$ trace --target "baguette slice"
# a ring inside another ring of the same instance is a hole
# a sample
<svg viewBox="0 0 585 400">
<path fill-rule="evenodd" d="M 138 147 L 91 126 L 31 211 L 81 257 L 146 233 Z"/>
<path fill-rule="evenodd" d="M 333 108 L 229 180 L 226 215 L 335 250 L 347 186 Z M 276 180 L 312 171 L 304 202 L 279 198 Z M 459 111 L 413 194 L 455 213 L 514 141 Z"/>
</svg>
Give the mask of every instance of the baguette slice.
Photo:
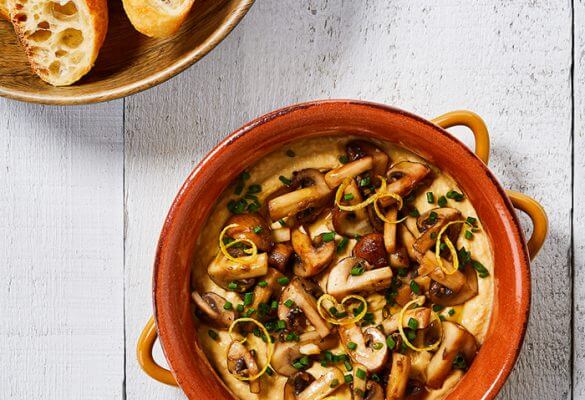
<svg viewBox="0 0 585 400">
<path fill-rule="evenodd" d="M 107 0 L 8 0 L 8 7 L 13 25 L 26 52 L 33 71 L 43 80 L 54 86 L 63 86 L 72 84 L 85 75 L 93 66 L 106 35 L 108 22 Z"/>
<path fill-rule="evenodd" d="M 150 37 L 162 38 L 167 37 L 175 33 L 187 16 L 195 0 L 123 0 L 124 9 L 128 17 L 136 30 Z"/>
</svg>

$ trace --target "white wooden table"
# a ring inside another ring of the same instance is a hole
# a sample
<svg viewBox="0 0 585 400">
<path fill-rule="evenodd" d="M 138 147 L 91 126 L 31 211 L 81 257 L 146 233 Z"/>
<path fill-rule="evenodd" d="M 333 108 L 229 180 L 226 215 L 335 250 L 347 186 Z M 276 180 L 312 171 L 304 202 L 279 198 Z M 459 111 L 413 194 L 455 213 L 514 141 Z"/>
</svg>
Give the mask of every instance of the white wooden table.
<svg viewBox="0 0 585 400">
<path fill-rule="evenodd" d="M 183 74 L 160 86 L 124 100 L 83 107 L 45 107 L 0 100 L 0 399 L 181 399 L 181 391 L 151 381 L 138 368 L 134 352 L 136 340 L 151 311 L 151 268 L 160 226 L 177 189 L 194 165 L 225 135 L 256 116 L 288 104 L 318 98 L 358 98 L 387 103 L 430 117 L 455 109 L 471 109 L 482 115 L 492 130 L 492 168 L 505 186 L 539 198 L 550 215 L 550 237 L 533 266 L 533 300 L 531 320 L 522 353 L 500 399 L 585 399 L 585 154 L 585 6 L 584 0 L 476 0 L 381 0 L 375 1 L 259 0 L 245 19 L 215 51 Z"/>
</svg>

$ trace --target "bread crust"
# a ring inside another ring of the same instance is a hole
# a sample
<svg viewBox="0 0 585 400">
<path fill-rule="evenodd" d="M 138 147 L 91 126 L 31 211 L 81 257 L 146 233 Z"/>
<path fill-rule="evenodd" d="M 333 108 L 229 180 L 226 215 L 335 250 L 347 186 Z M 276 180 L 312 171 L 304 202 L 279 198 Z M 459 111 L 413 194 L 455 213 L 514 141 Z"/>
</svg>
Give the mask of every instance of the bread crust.
<svg viewBox="0 0 585 400">
<path fill-rule="evenodd" d="M 46 73 L 46 67 L 39 64 L 35 61 L 33 50 L 35 46 L 27 40 L 25 30 L 23 24 L 18 20 L 17 16 L 20 10 L 15 0 L 9 0 L 8 7 L 11 21 L 30 62 L 31 68 L 35 74 L 48 83 L 55 86 L 64 86 L 69 85 L 79 80 L 93 68 L 100 49 L 106 37 L 108 26 L 108 13 L 107 0 L 72 0 L 76 5 L 85 4 L 91 27 L 83 27 L 93 31 L 92 38 L 93 42 L 86 46 L 91 52 L 85 64 L 81 65 L 70 74 L 59 79 L 53 79 L 50 75 Z M 77 7 L 80 13 L 80 7 Z"/>
<path fill-rule="evenodd" d="M 135 28 L 140 32 L 150 37 L 162 38 L 167 37 L 175 33 L 186 18 L 195 0 L 187 0 L 174 10 L 164 10 L 158 3 L 162 0 L 123 0 L 123 7 L 128 17 Z"/>
</svg>

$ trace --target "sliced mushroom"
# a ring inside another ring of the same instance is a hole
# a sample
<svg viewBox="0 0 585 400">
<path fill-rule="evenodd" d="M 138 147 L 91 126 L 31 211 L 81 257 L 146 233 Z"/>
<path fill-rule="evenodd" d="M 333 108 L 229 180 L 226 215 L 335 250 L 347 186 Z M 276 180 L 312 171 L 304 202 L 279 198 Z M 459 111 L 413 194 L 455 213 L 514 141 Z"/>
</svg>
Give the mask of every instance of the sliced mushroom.
<svg viewBox="0 0 585 400">
<path fill-rule="evenodd" d="M 387 176 L 389 182 L 387 188 L 387 192 L 394 193 L 402 197 L 406 196 L 431 172 L 430 168 L 423 164 L 409 161 L 403 161 L 396 164 L 388 171 Z M 386 207 L 395 204 L 396 200 L 390 197 L 386 197 L 379 200 L 380 205 Z"/>
<path fill-rule="evenodd" d="M 285 277 L 279 271 L 273 268 L 268 268 L 266 275 L 261 279 L 267 284 L 263 285 L 256 285 L 253 292 L 253 301 L 250 307 L 258 311 L 256 314 L 259 320 L 265 320 L 268 316 L 259 312 L 260 308 L 260 304 L 268 303 L 271 297 L 279 298 L 283 287 L 278 283 L 278 279 Z"/>
<path fill-rule="evenodd" d="M 251 352 L 239 341 L 233 341 L 228 348 L 227 357 L 227 366 L 230 373 L 242 377 L 250 377 L 259 374 L 259 368 Z M 250 391 L 252 393 L 260 393 L 260 381 L 256 378 L 255 380 L 249 381 Z"/>
<path fill-rule="evenodd" d="M 412 233 L 410 232 L 404 224 L 400 224 L 398 228 L 398 235 L 401 242 L 405 248 L 410 259 L 414 261 L 418 261 L 421 256 L 421 254 L 416 251 L 413 246 L 416 240 Z"/>
<path fill-rule="evenodd" d="M 403 399 L 407 388 L 411 366 L 410 357 L 397 352 L 394 352 L 392 356 L 392 364 L 386 390 L 386 400 L 399 400 Z"/>
<path fill-rule="evenodd" d="M 333 296 L 339 299 L 356 292 L 374 292 L 388 287 L 392 279 L 392 270 L 388 267 L 372 269 L 368 262 L 357 257 L 346 257 L 331 269 L 327 284 L 327 292 Z M 352 274 L 352 268 L 357 268 L 364 271 L 360 275 Z"/>
<path fill-rule="evenodd" d="M 277 243 L 270 252 L 268 256 L 268 264 L 282 272 L 285 272 L 288 264 L 294 251 L 290 243 Z"/>
<path fill-rule="evenodd" d="M 290 192 L 268 200 L 268 209 L 270 217 L 273 222 L 285 217 L 291 217 L 302 211 L 312 208 L 321 207 L 333 192 L 327 185 L 322 173 L 316 169 L 307 169 L 296 172 L 293 176 L 293 180 L 291 186 L 297 189 Z"/>
<path fill-rule="evenodd" d="M 298 228 L 293 231 L 291 240 L 293 248 L 298 256 L 298 260 L 294 265 L 294 272 L 297 276 L 306 277 L 314 276 L 327 267 L 332 260 L 335 254 L 335 245 L 334 241 L 326 242 L 322 240 L 322 236 L 320 236 L 313 242 L 308 234 L 304 233 L 302 229 Z"/>
<path fill-rule="evenodd" d="M 385 336 L 377 327 L 368 327 L 363 333 L 359 326 L 353 324 L 340 326 L 339 331 L 340 339 L 350 356 L 354 362 L 362 364 L 369 372 L 373 373 L 377 372 L 385 366 L 389 353 Z M 347 346 L 350 342 L 356 345 Z"/>
<path fill-rule="evenodd" d="M 325 373 L 315 380 L 311 375 L 305 372 L 300 372 L 290 377 L 285 385 L 285 391 L 284 400 L 321 400 L 337 389 L 344 380 L 344 374 L 338 369 L 334 367 L 327 369 Z M 337 385 L 331 384 L 337 381 Z"/>
<path fill-rule="evenodd" d="M 458 270 L 451 274 L 446 274 L 437 263 L 435 252 L 427 251 L 423 256 L 419 256 L 419 260 L 420 266 L 418 270 L 418 276 L 427 276 L 456 293 L 457 293 L 462 289 L 466 282 L 465 276 Z M 442 259 L 442 262 L 445 268 L 450 271 L 454 268 L 452 264 L 449 261 Z"/>
<path fill-rule="evenodd" d="M 384 224 L 383 233 L 384 244 L 387 252 L 390 254 L 397 250 L 397 224 L 385 222 Z M 398 217 L 398 212 L 397 208 L 393 207 L 386 211 L 385 216 L 388 220 L 392 221 L 396 221 Z"/>
<path fill-rule="evenodd" d="M 365 395 L 367 383 L 367 368 L 359 363 L 354 363 L 352 372 L 353 379 L 352 398 L 357 400 L 358 399 L 362 399 Z M 365 373 L 365 376 L 361 375 Z"/>
<path fill-rule="evenodd" d="M 286 287 L 282 293 L 279 305 L 278 312 L 279 319 L 286 321 L 288 330 L 293 331 L 298 331 L 304 326 L 304 321 L 299 321 L 306 317 L 322 338 L 326 337 L 330 332 L 329 324 L 322 318 L 317 310 L 316 299 L 305 289 L 300 278 L 295 277 Z M 292 302 L 291 307 L 287 306 L 288 300 Z"/>
<path fill-rule="evenodd" d="M 310 331 L 300 335 L 298 342 L 276 342 L 274 352 L 271 361 L 271 365 L 277 373 L 286 376 L 291 376 L 298 371 L 292 364 L 304 355 L 308 354 L 306 350 L 308 346 L 315 346 L 319 351 L 333 348 L 337 346 L 338 341 L 336 335 L 329 335 L 323 339 L 316 331 Z"/>
<path fill-rule="evenodd" d="M 436 208 L 428 211 L 420 215 L 417 221 L 417 227 L 422 234 L 414 243 L 414 249 L 420 253 L 424 253 L 435 245 L 439 233 L 448 223 L 461 219 L 461 213 L 458 209 L 444 207 L 446 208 Z M 461 224 L 454 224 L 447 228 L 447 234 L 453 243 L 455 243 L 461 229 Z"/>
<path fill-rule="evenodd" d="M 429 324 L 431 320 L 431 309 L 424 307 L 420 307 L 418 308 L 412 309 L 405 311 L 404 316 L 402 323 L 403 327 L 409 327 L 408 323 L 411 318 L 417 321 L 418 329 L 425 329 Z M 388 335 L 398 331 L 399 327 L 399 318 L 401 314 L 397 313 L 382 321 L 382 326 L 386 335 Z"/>
<path fill-rule="evenodd" d="M 384 391 L 381 386 L 381 385 L 376 382 L 372 380 L 368 380 L 367 384 L 366 385 L 366 392 L 364 398 L 364 400 L 385 400 Z"/>
<path fill-rule="evenodd" d="M 332 222 L 336 232 L 341 235 L 352 237 L 365 235 L 373 231 L 366 209 L 361 209 L 353 211 L 343 211 L 336 207 L 332 211 Z M 344 195 L 351 194 L 352 198 L 344 201 L 344 204 L 351 205 L 355 205 L 361 203 L 363 199 L 357 185 L 353 179 L 350 185 L 347 186 L 344 192 Z"/>
<path fill-rule="evenodd" d="M 431 279 L 427 276 L 418 276 L 412 279 L 417 284 L 419 288 L 419 294 L 413 292 L 410 284 L 409 280 L 404 281 L 401 286 L 397 290 L 397 294 L 394 299 L 398 305 L 403 306 L 412 300 L 420 295 L 420 293 L 425 293 L 429 290 L 431 283 Z"/>
<path fill-rule="evenodd" d="M 255 244 L 260 251 L 269 251 L 273 245 L 273 241 L 270 229 L 263 217 L 256 213 L 248 213 L 244 214 L 236 214 L 231 216 L 226 223 L 226 225 L 236 224 L 238 226 L 230 228 L 226 232 L 226 236 L 236 239 L 245 239 L 250 240 L 255 243 Z"/>
<path fill-rule="evenodd" d="M 350 161 L 354 161 L 370 156 L 372 159 L 372 174 L 374 178 L 378 176 L 384 176 L 385 173 L 388 167 L 389 157 L 386 153 L 372 143 L 360 140 L 353 140 L 355 141 L 348 142 L 346 146 L 346 151 Z"/>
<path fill-rule="evenodd" d="M 232 310 L 227 310 L 223 307 L 227 303 L 226 299 L 216 293 L 208 292 L 202 296 L 196 291 L 192 293 L 192 297 L 199 313 L 201 315 L 209 322 L 219 327 L 229 327 L 236 318 L 236 313 Z"/>
<path fill-rule="evenodd" d="M 291 229 L 288 227 L 281 227 L 283 228 L 273 229 L 272 232 L 272 237 L 274 241 L 274 242 L 278 243 L 289 242 L 291 237 Z"/>
<path fill-rule="evenodd" d="M 373 161 L 372 157 L 365 157 L 349 163 L 348 163 L 334 169 L 333 169 L 326 173 L 324 178 L 329 188 L 333 189 L 337 187 L 347 178 L 352 178 L 357 176 L 367 171 L 372 169 L 373 165 Z"/>
<path fill-rule="evenodd" d="M 410 263 L 408 255 L 406 248 L 401 246 L 389 255 L 390 265 L 391 267 L 396 269 L 403 268 L 409 268 Z"/>
<path fill-rule="evenodd" d="M 463 273 L 465 277 L 465 282 L 461 289 L 457 292 L 455 292 L 437 282 L 433 281 L 430 283 L 429 297 L 432 303 L 444 306 L 453 306 L 462 304 L 474 297 L 478 294 L 478 282 L 477 273 L 469 264 L 464 267 Z"/>
<path fill-rule="evenodd" d="M 234 262 L 225 257 L 220 251 L 208 267 L 208 274 L 215 283 L 226 290 L 229 289 L 229 284 L 233 282 L 239 283 L 236 290 L 242 292 L 246 290 L 254 284 L 253 278 L 257 278 L 266 274 L 268 266 L 268 258 L 266 253 L 258 254 L 254 263 L 250 264 L 242 264 Z"/>
<path fill-rule="evenodd" d="M 462 326 L 452 322 L 445 321 L 443 324 L 443 339 L 441 344 L 437 351 L 432 358 L 427 368 L 427 386 L 434 389 L 440 388 L 451 371 L 453 367 L 453 362 L 458 355 L 462 356 L 467 364 L 469 365 L 477 353 L 478 347 L 475 337 Z"/>
<path fill-rule="evenodd" d="M 353 249 L 353 254 L 357 257 L 364 259 L 375 268 L 383 267 L 388 265 L 388 258 L 384 244 L 384 238 L 382 234 L 376 233 L 371 233 L 360 238 Z"/>
</svg>

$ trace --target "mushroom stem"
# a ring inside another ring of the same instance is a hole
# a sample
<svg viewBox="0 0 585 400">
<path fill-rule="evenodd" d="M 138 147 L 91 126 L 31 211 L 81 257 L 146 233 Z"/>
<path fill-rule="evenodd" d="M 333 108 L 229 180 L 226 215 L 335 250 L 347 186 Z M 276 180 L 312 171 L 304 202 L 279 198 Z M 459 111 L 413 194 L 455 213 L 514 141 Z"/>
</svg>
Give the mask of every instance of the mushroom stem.
<svg viewBox="0 0 585 400">
<path fill-rule="evenodd" d="M 408 161 L 403 161 L 394 165 L 387 173 L 389 180 L 393 180 L 387 185 L 387 192 L 396 194 L 402 197 L 406 196 L 432 171 L 425 165 L 420 163 Z M 396 203 L 395 199 L 391 197 L 384 197 L 379 200 L 380 206 L 387 207 Z"/>
<path fill-rule="evenodd" d="M 235 312 L 232 310 L 225 310 L 224 306 L 227 302 L 226 299 L 216 293 L 208 292 L 201 296 L 198 292 L 194 291 L 192 294 L 192 298 L 199 311 L 205 316 L 207 320 L 220 327 L 229 327 L 235 319 Z"/>
<path fill-rule="evenodd" d="M 304 390 L 296 396 L 296 400 L 321 400 L 337 389 L 344 380 L 344 375 L 340 370 L 334 367 L 326 369 L 326 372 L 314 381 Z M 339 385 L 332 385 L 333 381 L 337 381 Z"/>
<path fill-rule="evenodd" d="M 396 236 L 397 238 L 397 224 L 389 223 L 384 221 L 384 230 L 383 235 L 384 239 L 384 243 L 386 250 L 389 254 L 393 253 L 396 249 L 397 243 Z M 386 211 L 385 218 L 391 221 L 396 221 L 398 214 L 398 210 L 394 207 Z"/>
<path fill-rule="evenodd" d="M 340 326 L 339 331 L 340 339 L 353 361 L 362 364 L 370 372 L 376 372 L 383 368 L 386 362 L 389 353 L 386 341 L 386 337 L 377 327 L 370 327 L 362 332 L 361 328 L 354 324 Z M 353 343 L 350 347 L 349 343 Z"/>
<path fill-rule="evenodd" d="M 278 315 L 280 319 L 286 321 L 290 330 L 294 322 L 290 320 L 296 318 L 294 311 L 297 308 L 304 313 L 305 316 L 313 326 L 319 335 L 323 338 L 327 336 L 330 332 L 330 328 L 328 322 L 323 320 L 318 312 L 315 298 L 306 291 L 299 278 L 294 278 L 287 286 L 282 293 L 278 310 Z M 290 307 L 286 304 L 291 304 L 287 301 L 289 300 L 293 303 Z"/>
<path fill-rule="evenodd" d="M 386 400 L 398 400 L 403 399 L 407 388 L 408 381 L 411 365 L 410 357 L 397 352 L 394 352 L 392 356 L 392 364 L 386 390 Z"/>
<path fill-rule="evenodd" d="M 429 324 L 431 320 L 431 309 L 424 307 L 408 310 L 404 313 L 404 317 L 402 321 L 402 327 L 409 327 L 408 323 L 411 318 L 417 321 L 417 329 L 425 329 Z M 388 335 L 398 331 L 399 327 L 399 313 L 397 313 L 382 321 L 383 330 L 386 335 Z"/>
<path fill-rule="evenodd" d="M 218 252 L 217 256 L 208 267 L 208 274 L 213 281 L 224 289 L 228 289 L 228 285 L 232 282 L 263 276 L 267 273 L 268 263 L 268 258 L 266 253 L 258 254 L 254 263 L 250 264 L 242 264 L 234 262 L 225 257 L 221 252 Z"/>
<path fill-rule="evenodd" d="M 294 265 L 294 272 L 297 276 L 308 277 L 316 275 L 329 265 L 335 254 L 335 245 L 334 241 L 324 242 L 323 240 L 317 245 L 315 245 L 308 234 L 303 232 L 299 227 L 293 231 L 291 240 L 293 248 L 301 260 Z"/>
<path fill-rule="evenodd" d="M 333 189 L 337 187 L 347 178 L 352 178 L 365 172 L 372 169 L 373 164 L 373 160 L 371 156 L 362 158 L 329 171 L 325 175 L 325 180 L 330 189 Z"/>
<path fill-rule="evenodd" d="M 387 267 L 372 269 L 366 261 L 357 257 L 346 257 L 339 262 L 336 266 L 331 269 L 327 284 L 327 292 L 338 299 L 355 292 L 374 292 L 386 288 L 391 282 L 393 275 L 391 269 Z M 362 268 L 362 272 L 360 275 L 352 274 L 353 268 Z"/>
</svg>

